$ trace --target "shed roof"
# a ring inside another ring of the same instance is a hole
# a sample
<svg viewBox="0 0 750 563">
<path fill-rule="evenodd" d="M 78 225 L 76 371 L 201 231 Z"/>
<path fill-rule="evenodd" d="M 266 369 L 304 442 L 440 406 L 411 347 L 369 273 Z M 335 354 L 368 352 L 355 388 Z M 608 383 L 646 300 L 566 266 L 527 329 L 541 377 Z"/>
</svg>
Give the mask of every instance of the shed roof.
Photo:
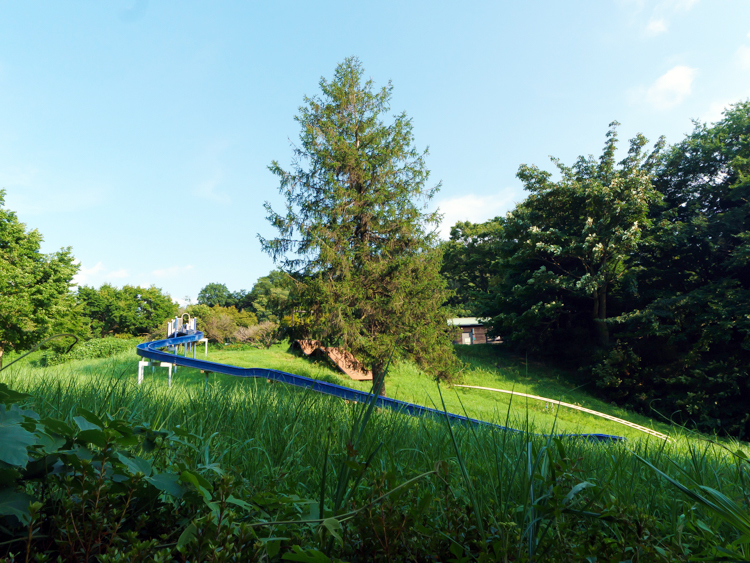
<svg viewBox="0 0 750 563">
<path fill-rule="evenodd" d="M 448 324 L 454 326 L 481 326 L 485 324 L 489 319 L 473 317 L 467 317 L 465 318 L 456 318 L 448 319 Z"/>
</svg>

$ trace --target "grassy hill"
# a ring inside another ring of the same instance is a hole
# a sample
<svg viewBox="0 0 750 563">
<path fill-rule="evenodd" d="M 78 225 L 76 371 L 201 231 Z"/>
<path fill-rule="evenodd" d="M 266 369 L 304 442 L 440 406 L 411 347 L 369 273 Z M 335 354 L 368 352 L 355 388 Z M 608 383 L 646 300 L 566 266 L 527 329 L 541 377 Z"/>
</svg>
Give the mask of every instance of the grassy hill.
<svg viewBox="0 0 750 563">
<path fill-rule="evenodd" d="M 351 450 L 352 426 L 362 406 L 260 379 L 242 379 L 212 374 L 206 387 L 203 373 L 179 367 L 170 390 L 164 369 L 149 373 L 141 386 L 136 385 L 137 356 L 130 351 L 114 358 L 74 362 L 48 368 L 19 363 L 0 373 L 0 382 L 34 397 L 31 403 L 41 414 L 70 421 L 79 408 L 168 431 L 191 432 L 195 437 L 182 446 L 197 470 L 210 478 L 220 467 L 240 477 L 246 489 L 234 496 L 273 490 L 302 499 L 331 499 L 345 463 L 371 458 L 362 481 L 347 481 L 355 500 L 372 499 L 421 475 L 432 474 L 355 520 L 340 553 L 349 555 L 383 549 L 378 537 L 365 537 L 387 524 L 395 554 L 417 540 L 426 548 L 469 560 L 488 548 L 508 561 L 567 561 L 598 557 L 602 561 L 686 561 L 696 554 L 716 556 L 715 547 L 737 541 L 735 548 L 750 551 L 750 536 L 744 534 L 743 522 L 750 522 L 744 499 L 750 498 L 748 464 L 727 452 L 741 449 L 735 442 L 715 443 L 696 435 L 673 433 L 677 439 L 668 443 L 583 413 L 559 411 L 556 429 L 560 431 L 613 433 L 629 437 L 627 442 L 601 444 L 582 440 L 553 440 L 539 434 L 457 426 L 450 430 L 443 420 L 416 419 L 384 410 L 371 419 L 355 452 Z M 459 376 L 462 383 L 515 390 L 576 403 L 664 431 L 666 426 L 625 412 L 591 398 L 583 389 L 574 389 L 567 375 L 486 347 L 478 346 L 457 349 L 466 366 Z M 555 422 L 554 407 L 497 394 L 445 387 L 447 409 L 514 427 L 549 433 Z M 266 350 L 212 350 L 207 359 L 242 366 L 272 368 L 364 389 L 368 384 L 352 382 L 324 362 L 290 355 L 282 345 Z M 435 383 L 409 363 L 395 365 L 387 382 L 388 396 L 432 406 L 439 404 Z M 739 516 L 728 520 L 725 508 L 708 507 L 683 493 L 638 457 L 703 495 L 710 489 L 721 491 Z"/>
<path fill-rule="evenodd" d="M 566 402 L 608 414 L 665 433 L 670 431 L 669 425 L 625 410 L 595 398 L 583 388 L 576 388 L 569 374 L 532 362 L 525 366 L 526 361 L 492 345 L 456 346 L 457 353 L 465 365 L 454 383 L 514 391 Z M 577 433 L 601 433 L 619 435 L 635 439 L 644 436 L 641 432 L 589 414 L 548 403 L 509 395 L 443 385 L 443 397 L 448 411 L 504 425 L 507 420 L 510 427 L 529 427 L 541 432 L 549 432 L 554 426 L 558 432 Z M 370 382 L 354 382 L 325 360 L 312 360 L 289 353 L 285 346 L 279 345 L 267 350 L 209 350 L 207 360 L 244 367 L 258 367 L 276 369 L 366 391 L 370 390 Z M 386 381 L 386 390 L 389 397 L 430 407 L 442 408 L 437 386 L 432 377 L 422 372 L 411 363 L 403 362 L 393 365 Z M 241 385 L 245 383 L 228 376 L 213 376 L 223 385 Z M 195 383 L 196 374 L 184 369 L 180 378 Z"/>
</svg>

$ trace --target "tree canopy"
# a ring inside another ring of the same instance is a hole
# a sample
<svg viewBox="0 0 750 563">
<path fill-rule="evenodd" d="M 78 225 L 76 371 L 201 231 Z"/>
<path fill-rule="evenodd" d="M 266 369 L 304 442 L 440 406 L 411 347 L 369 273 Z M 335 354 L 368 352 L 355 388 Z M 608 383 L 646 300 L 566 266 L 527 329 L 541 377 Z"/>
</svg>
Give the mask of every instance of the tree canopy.
<svg viewBox="0 0 750 563">
<path fill-rule="evenodd" d="M 216 305 L 223 307 L 235 305 L 234 295 L 230 291 L 225 284 L 217 283 L 210 283 L 203 287 L 200 291 L 197 298 L 198 303 L 212 307 Z"/>
<path fill-rule="evenodd" d="M 722 120 L 710 126 L 698 123 L 686 139 L 664 150 L 661 139 L 651 153 L 643 152 L 646 142 L 641 135 L 633 139 L 627 156 L 616 166 L 614 129 L 610 129 L 603 154 L 598 160 L 581 157 L 572 168 L 557 163 L 561 180 L 534 167 L 522 166 L 518 172 L 530 195 L 506 216 L 481 225 L 457 224 L 446 254 L 452 258 L 442 269 L 457 289 L 455 306 L 469 308 L 476 315 L 493 318 L 493 330 L 514 347 L 577 367 L 608 399 L 653 415 L 652 409 L 705 430 L 727 432 L 740 437 L 750 436 L 750 416 L 746 409 L 750 391 L 750 102 L 741 102 L 726 111 Z"/>
<path fill-rule="evenodd" d="M 253 309 L 259 321 L 281 322 L 285 317 L 293 314 L 292 299 L 289 294 L 293 289 L 294 281 L 288 274 L 279 270 L 273 270 L 266 276 L 259 278 L 248 295 L 248 299 L 252 304 Z"/>
<path fill-rule="evenodd" d="M 568 330 L 566 316 L 581 313 L 588 301 L 590 325 L 582 324 L 602 346 L 609 343 L 607 298 L 609 293 L 630 271 L 632 256 L 639 246 L 643 229 L 647 226 L 649 209 L 658 197 L 651 184 L 650 173 L 664 144 L 661 139 L 649 155 L 642 152 L 647 142 L 641 134 L 631 140 L 627 157 L 617 164 L 615 158 L 618 123 L 611 123 L 602 155 L 598 158 L 581 156 L 571 168 L 553 158 L 562 179 L 552 181 L 552 174 L 533 166 L 521 165 L 518 175 L 530 195 L 503 220 L 502 244 L 497 247 L 501 258 L 502 288 L 496 295 L 496 323 L 512 333 L 512 338 L 519 339 L 526 335 L 538 341 L 538 335 L 525 332 L 525 327 L 547 325 L 550 331 Z"/>
<path fill-rule="evenodd" d="M 101 337 L 117 334 L 139 336 L 151 333 L 177 313 L 178 305 L 160 289 L 153 286 L 146 288 L 127 285 L 121 288 L 104 283 L 99 289 L 86 286 L 79 286 L 77 294 L 78 302 L 83 306 L 83 313 L 90 321 L 90 325 L 94 334 Z"/>
<path fill-rule="evenodd" d="M 424 212 L 426 203 L 439 190 L 439 184 L 428 188 L 429 173 L 424 162 L 427 151 L 419 152 L 413 145 L 412 121 L 402 112 L 387 122 L 389 117 L 392 85 L 377 89 L 371 80 L 364 80 L 364 71 L 358 58 L 348 58 L 336 68 L 332 81 L 320 79 L 321 94 L 305 98 L 296 120 L 301 126 L 300 144 L 293 147 L 292 168 L 285 171 L 275 160 L 269 168 L 280 180 L 280 192 L 286 199 L 285 211 L 277 214 L 267 202 L 268 219 L 279 235 L 271 240 L 259 236 L 263 248 L 285 271 L 297 279 L 296 290 L 310 335 L 332 345 L 346 347 L 377 372 L 382 368 L 394 346 L 414 356 L 421 364 L 445 376 L 453 359 L 443 303 L 448 295 L 439 271 L 442 251 L 436 243 L 437 214 Z"/>
<path fill-rule="evenodd" d="M 72 279 L 78 270 L 69 247 L 51 254 L 43 254 L 40 250 L 42 236 L 36 229 L 27 231 L 25 225 L 19 221 L 15 213 L 5 208 L 5 191 L 0 189 L 0 366 L 2 362 L 2 355 L 5 348 L 26 349 L 48 336 L 56 318 L 64 316 L 73 303 L 67 297 L 70 291 Z"/>
</svg>

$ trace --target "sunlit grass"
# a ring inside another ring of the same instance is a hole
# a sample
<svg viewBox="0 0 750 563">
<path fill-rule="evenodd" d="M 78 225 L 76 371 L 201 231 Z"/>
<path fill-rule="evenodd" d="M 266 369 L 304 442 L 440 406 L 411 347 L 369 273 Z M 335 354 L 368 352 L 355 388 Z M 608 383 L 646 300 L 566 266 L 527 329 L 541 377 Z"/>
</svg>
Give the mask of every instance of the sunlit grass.
<svg viewBox="0 0 750 563">
<path fill-rule="evenodd" d="M 552 446 L 544 433 L 577 432 L 604 432 L 629 436 L 625 443 L 597 443 L 580 439 L 564 440 L 565 453 L 577 475 L 606 492 L 608 498 L 639 513 L 655 516 L 667 532 L 676 534 L 692 504 L 631 454 L 635 452 L 664 472 L 683 480 L 687 477 L 741 501 L 746 497 L 747 470 L 723 449 L 697 435 L 672 430 L 674 441 L 669 443 L 587 415 L 546 412 L 543 404 L 493 396 L 443 387 L 447 409 L 462 413 L 459 397 L 469 415 L 523 430 L 517 433 L 482 427 L 454 425 L 455 448 L 444 419 L 413 418 L 382 409 L 370 422 L 361 449 L 364 454 L 383 443 L 371 470 L 375 474 L 390 472 L 402 480 L 433 469 L 436 462 L 445 459 L 455 468 L 461 458 L 473 484 L 477 510 L 487 512 L 487 518 L 516 519 L 522 524 L 528 510 L 529 487 L 541 477 L 529 473 L 528 460 Z M 0 373 L 0 381 L 32 395 L 35 406 L 43 415 L 71 419 L 77 407 L 149 424 L 156 429 L 171 429 L 178 425 L 203 437 L 202 461 L 232 468 L 259 486 L 280 488 L 315 497 L 319 491 L 327 440 L 333 462 L 343 457 L 357 405 L 262 379 L 243 379 L 213 374 L 207 379 L 197 370 L 179 368 L 169 389 L 165 369 L 147 370 L 144 384 L 136 385 L 137 355 L 130 353 L 106 360 L 80 361 L 45 369 L 22 362 Z M 460 376 L 463 383 L 518 390 L 578 403 L 651 426 L 648 420 L 620 411 L 570 387 L 564 375 L 533 364 L 527 369 L 522 360 L 508 356 L 492 356 L 479 348 L 459 351 L 467 365 Z M 280 346 L 264 351 L 209 351 L 208 359 L 248 367 L 268 367 L 365 389 L 369 384 L 352 382 L 322 361 L 316 362 L 289 354 Z M 403 363 L 394 367 L 386 383 L 389 396 L 433 406 L 440 404 L 435 382 L 410 364 Z M 700 517 L 707 526 L 718 529 L 727 526 L 708 512 Z M 457 495 L 469 498 L 469 489 L 459 480 L 451 484 Z M 724 444 L 735 451 L 740 445 L 730 441 Z M 653 423 L 656 430 L 668 430 L 662 425 Z M 336 463 L 330 463 L 328 471 L 335 471 Z"/>
</svg>

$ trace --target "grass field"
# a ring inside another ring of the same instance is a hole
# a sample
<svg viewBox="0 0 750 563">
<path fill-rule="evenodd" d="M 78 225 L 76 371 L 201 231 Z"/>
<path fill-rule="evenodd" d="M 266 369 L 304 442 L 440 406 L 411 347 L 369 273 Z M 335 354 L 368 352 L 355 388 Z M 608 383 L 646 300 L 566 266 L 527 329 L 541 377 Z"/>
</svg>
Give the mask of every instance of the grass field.
<svg viewBox="0 0 750 563">
<path fill-rule="evenodd" d="M 569 374 L 547 368 L 542 364 L 530 362 L 527 370 L 525 359 L 516 357 L 491 345 L 457 346 L 457 353 L 465 365 L 454 383 L 509 390 L 540 396 L 581 406 L 633 422 L 667 434 L 670 429 L 669 425 L 627 411 L 592 397 L 585 389 L 578 389 L 570 382 Z M 442 385 L 443 397 L 448 411 L 504 425 L 507 418 L 522 420 L 524 428 L 528 425 L 540 431 L 550 431 L 554 425 L 559 432 L 580 433 L 604 433 L 639 439 L 641 433 L 626 426 L 568 408 L 557 408 L 554 404 L 508 395 Z M 209 350 L 207 360 L 244 367 L 256 367 L 276 369 L 366 391 L 370 389 L 370 382 L 354 382 L 325 360 L 312 360 L 289 353 L 286 346 L 278 345 L 268 350 Z M 389 397 L 430 407 L 442 408 L 436 384 L 433 378 L 417 369 L 412 363 L 403 362 L 392 367 L 386 382 L 386 390 Z M 203 379 L 195 371 L 181 369 L 179 381 L 203 384 Z M 216 375 L 212 380 L 221 385 L 244 385 L 249 383 L 229 376 Z"/>
<path fill-rule="evenodd" d="M 509 389 L 584 405 L 674 435 L 674 442 L 667 443 L 613 423 L 578 412 L 555 412 L 548 404 L 517 399 L 471 390 L 443 388 L 447 409 L 528 431 L 521 433 L 458 426 L 449 430 L 444 420 L 415 419 L 385 411 L 376 414 L 368 425 L 359 451 L 363 456 L 377 450 L 369 470 L 373 477 L 391 475 L 389 483 L 399 484 L 444 462 L 451 466 L 450 493 L 466 507 L 463 518 L 475 518 L 484 535 L 511 525 L 516 532 L 502 537 L 519 555 L 506 560 L 529 560 L 536 554 L 574 553 L 582 538 L 595 522 L 599 534 L 612 544 L 612 560 L 626 560 L 628 546 L 642 554 L 631 561 L 686 560 L 695 553 L 708 553 L 712 542 L 720 546 L 739 539 L 738 549 L 745 550 L 750 539 L 718 512 L 686 496 L 635 456 L 693 488 L 708 487 L 722 492 L 750 524 L 746 506 L 750 493 L 747 465 L 724 449 L 739 450 L 741 446 L 730 441 L 720 445 L 615 408 L 571 387 L 565 374 L 507 355 L 489 346 L 459 347 L 458 354 L 466 364 L 460 375 L 461 383 Z M 258 379 L 211 375 L 207 387 L 202 373 L 180 367 L 168 389 L 165 370 L 147 374 L 143 386 L 136 385 L 137 356 L 128 353 L 105 360 L 80 361 L 46 369 L 19 363 L 0 373 L 0 382 L 33 395 L 36 408 L 48 415 L 70 420 L 78 407 L 138 422 L 146 421 L 155 429 L 183 428 L 202 437 L 195 449 L 196 463 L 205 469 L 216 463 L 234 470 L 260 488 L 269 487 L 316 499 L 322 487 L 332 495 L 356 414 L 362 406 Z M 282 345 L 266 350 L 209 350 L 209 360 L 247 367 L 268 367 L 363 389 L 369 384 L 352 382 L 326 364 L 288 354 Z M 436 383 L 408 363 L 394 366 L 387 381 L 388 397 L 440 407 Z M 601 432 L 627 436 L 627 442 L 603 444 L 574 439 L 555 442 L 536 433 L 564 432 Z M 429 481 L 417 489 L 438 496 L 441 483 Z M 543 535 L 542 522 L 555 522 Z M 606 542 L 594 550 L 609 551 Z M 434 517 L 449 520 L 447 512 Z"/>
</svg>

